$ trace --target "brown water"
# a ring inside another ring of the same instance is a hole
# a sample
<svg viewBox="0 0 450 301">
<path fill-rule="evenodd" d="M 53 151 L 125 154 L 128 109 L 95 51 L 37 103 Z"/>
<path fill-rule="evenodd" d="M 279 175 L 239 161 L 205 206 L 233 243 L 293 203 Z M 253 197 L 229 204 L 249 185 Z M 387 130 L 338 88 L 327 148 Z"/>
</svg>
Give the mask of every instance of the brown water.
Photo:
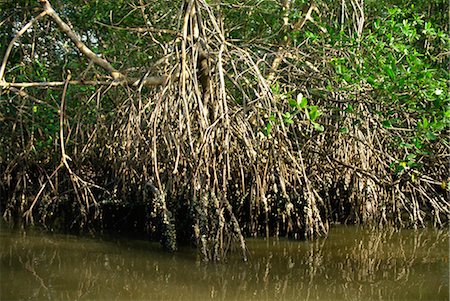
<svg viewBox="0 0 450 301">
<path fill-rule="evenodd" d="M 29 300 L 242 300 L 449 300 L 449 231 L 428 229 L 416 231 L 404 230 L 397 232 L 392 230 L 374 231 L 353 227 L 338 226 L 332 229 L 328 238 L 310 242 L 301 241 L 252 239 L 248 240 L 249 262 L 245 263 L 232 256 L 227 263 L 200 263 L 194 249 L 186 248 L 175 254 L 161 252 L 158 244 L 142 241 L 121 239 L 105 240 L 66 235 L 49 234 L 30 231 L 26 234 L 1 227 L 0 300 L 24 299 Z"/>
</svg>

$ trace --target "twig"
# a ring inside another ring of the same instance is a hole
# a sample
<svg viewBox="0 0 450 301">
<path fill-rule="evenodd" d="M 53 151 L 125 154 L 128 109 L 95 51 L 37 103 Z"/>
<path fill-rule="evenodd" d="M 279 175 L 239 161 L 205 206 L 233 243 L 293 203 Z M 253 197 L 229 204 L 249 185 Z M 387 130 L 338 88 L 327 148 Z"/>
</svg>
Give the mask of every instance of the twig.
<svg viewBox="0 0 450 301">
<path fill-rule="evenodd" d="M 58 166 L 53 172 L 47 180 L 41 187 L 38 193 L 35 197 L 31 205 L 28 210 L 24 212 L 23 217 L 32 224 L 33 222 L 33 218 L 32 213 L 33 209 L 37 202 L 40 196 L 44 190 L 46 186 L 50 181 L 56 174 L 63 165 L 64 164 L 59 164 Z"/>
<path fill-rule="evenodd" d="M 44 9 L 44 12 L 51 17 L 61 30 L 63 32 L 70 38 L 75 45 L 82 53 L 96 64 L 104 69 L 109 72 L 114 79 L 121 79 L 125 77 L 117 70 L 105 59 L 101 58 L 86 46 L 81 40 L 73 31 L 68 24 L 64 22 L 54 10 L 48 0 L 39 0 Z"/>
<path fill-rule="evenodd" d="M 68 36 L 79 50 L 82 53 L 95 64 L 99 66 L 108 72 L 109 72 L 113 79 L 128 84 L 132 85 L 137 87 L 141 82 L 140 79 L 127 78 L 126 76 L 112 66 L 107 60 L 100 57 L 96 54 L 84 44 L 81 40 L 73 31 L 68 24 L 64 22 L 54 10 L 48 0 L 39 0 L 44 9 L 45 14 L 49 15 L 58 26 L 61 30 L 64 33 Z M 141 84 L 145 86 L 150 86 L 159 85 L 163 84 L 165 80 L 165 76 L 158 77 L 147 77 Z M 99 83 L 93 80 L 92 84 L 97 84 Z"/>
<path fill-rule="evenodd" d="M 121 81 L 101 81 L 91 80 L 87 81 L 83 80 L 73 80 L 69 81 L 69 84 L 74 85 L 115 85 L 115 86 L 125 83 L 134 87 L 145 86 L 156 86 L 164 84 L 167 77 L 165 76 L 155 76 L 153 77 L 147 77 L 143 80 L 140 78 L 125 78 Z M 40 87 L 49 87 L 64 86 L 66 81 L 41 82 L 36 82 L 26 83 L 22 82 L 18 83 L 11 83 L 2 81 L 4 82 L 0 82 L 0 87 L 8 88 L 11 87 L 27 88 Z"/>
<path fill-rule="evenodd" d="M 164 29 L 160 29 L 144 27 L 123 27 L 107 24 L 97 21 L 94 22 L 99 25 L 119 30 L 136 32 L 139 33 L 153 32 L 154 33 L 162 33 L 174 35 L 181 37 L 182 35 L 178 32 L 174 30 Z"/>
<path fill-rule="evenodd" d="M 3 59 L 2 64 L 0 67 L 0 83 L 1 85 L 4 81 L 4 75 L 7 62 L 12 49 L 12 48 L 16 42 L 33 24 L 48 13 L 47 11 L 43 11 L 36 17 L 30 20 L 16 35 L 11 41 L 6 51 Z"/>
</svg>

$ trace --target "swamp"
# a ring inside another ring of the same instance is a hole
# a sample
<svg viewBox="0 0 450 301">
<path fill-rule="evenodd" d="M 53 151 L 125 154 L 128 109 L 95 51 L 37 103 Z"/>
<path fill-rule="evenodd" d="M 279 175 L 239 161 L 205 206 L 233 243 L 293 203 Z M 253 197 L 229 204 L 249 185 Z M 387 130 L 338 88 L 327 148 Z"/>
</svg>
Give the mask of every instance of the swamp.
<svg viewBox="0 0 450 301">
<path fill-rule="evenodd" d="M 126 300 L 449 300 L 450 143 L 449 58 L 449 1 L 385 0 L 243 0 L 127 0 L 113 1 L 20 0 L 0 2 L 0 284 L 0 299 Z"/>
<path fill-rule="evenodd" d="M 419 230 L 385 231 L 352 227 L 338 226 L 332 228 L 328 238 L 318 239 L 312 242 L 281 239 L 247 239 L 249 260 L 244 264 L 239 256 L 230 255 L 226 263 L 203 264 L 193 248 L 182 248 L 175 254 L 163 252 L 158 244 L 126 238 L 103 239 L 37 232 L 29 232 L 25 235 L 19 231 L 2 230 L 0 251 L 2 278 L 0 288 L 3 300 L 21 299 L 40 300 L 220 300 L 449 300 L 448 230 L 423 229 Z"/>
</svg>

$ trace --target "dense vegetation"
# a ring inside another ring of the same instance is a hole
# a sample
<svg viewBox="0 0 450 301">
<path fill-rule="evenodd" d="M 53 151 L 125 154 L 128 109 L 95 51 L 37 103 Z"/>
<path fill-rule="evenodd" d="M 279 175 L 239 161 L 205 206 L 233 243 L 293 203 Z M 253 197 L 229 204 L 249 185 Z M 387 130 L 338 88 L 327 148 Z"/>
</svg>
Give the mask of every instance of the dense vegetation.
<svg viewBox="0 0 450 301">
<path fill-rule="evenodd" d="M 14 224 L 35 224 L 51 229 L 78 230 L 135 231 L 160 240 L 166 249 L 175 250 L 178 242 L 194 242 L 205 260 L 221 260 L 230 248 L 238 246 L 245 256 L 245 236 L 279 235 L 305 239 L 327 234 L 330 224 L 335 222 L 415 227 L 447 225 L 450 212 L 448 166 L 449 161 L 448 26 L 447 1 L 299 1 L 251 0 L 242 2 L 231 0 L 152 1 L 134 0 L 110 1 L 53 1 L 21 1 L 2 3 L 0 37 L 2 64 L 0 68 L 0 172 L 1 211 L 5 220 Z"/>
</svg>

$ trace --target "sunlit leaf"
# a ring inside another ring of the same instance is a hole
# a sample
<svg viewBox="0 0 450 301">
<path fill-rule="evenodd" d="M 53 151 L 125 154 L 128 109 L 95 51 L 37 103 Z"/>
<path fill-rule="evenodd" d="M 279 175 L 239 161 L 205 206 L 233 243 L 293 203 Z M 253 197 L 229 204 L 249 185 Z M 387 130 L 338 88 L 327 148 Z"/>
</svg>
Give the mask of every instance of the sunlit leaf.
<svg viewBox="0 0 450 301">
<path fill-rule="evenodd" d="M 317 131 L 322 132 L 324 131 L 324 129 L 323 125 L 322 125 L 318 123 L 312 122 L 314 123 L 312 123 L 314 127 Z"/>
</svg>

